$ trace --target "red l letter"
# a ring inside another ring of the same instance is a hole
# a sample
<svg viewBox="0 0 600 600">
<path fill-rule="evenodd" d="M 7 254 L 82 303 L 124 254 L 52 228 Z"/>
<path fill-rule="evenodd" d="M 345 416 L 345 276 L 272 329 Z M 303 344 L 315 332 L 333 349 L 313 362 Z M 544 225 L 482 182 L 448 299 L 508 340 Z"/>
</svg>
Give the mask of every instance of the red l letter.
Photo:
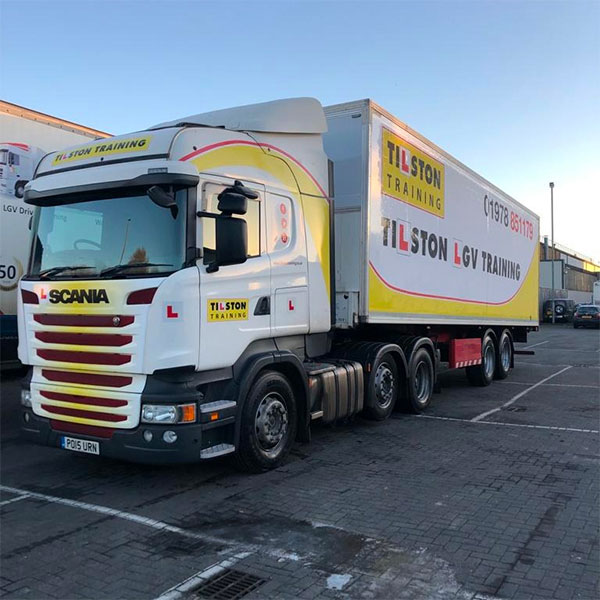
<svg viewBox="0 0 600 600">
<path fill-rule="evenodd" d="M 399 249 L 403 251 L 407 251 L 408 249 L 408 243 L 405 238 L 405 228 L 404 224 L 400 223 L 399 226 Z"/>
<path fill-rule="evenodd" d="M 460 265 L 461 263 L 461 259 L 459 253 L 458 245 L 455 241 L 454 246 L 454 262 L 456 265 Z"/>
<path fill-rule="evenodd" d="M 179 316 L 179 314 L 173 311 L 173 307 L 171 305 L 167 305 L 167 318 L 178 318 Z"/>
</svg>

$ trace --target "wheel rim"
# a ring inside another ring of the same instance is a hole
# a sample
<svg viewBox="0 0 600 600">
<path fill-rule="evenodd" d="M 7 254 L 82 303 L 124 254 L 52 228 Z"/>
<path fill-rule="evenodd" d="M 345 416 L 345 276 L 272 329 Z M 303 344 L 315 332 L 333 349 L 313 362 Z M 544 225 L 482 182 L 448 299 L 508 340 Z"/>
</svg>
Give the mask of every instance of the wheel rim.
<svg viewBox="0 0 600 600">
<path fill-rule="evenodd" d="M 288 413 L 283 397 L 279 393 L 271 392 L 262 399 L 258 406 L 255 418 L 255 430 L 260 450 L 267 456 L 271 458 L 276 457 L 281 451 L 287 441 L 289 420 Z"/>
<path fill-rule="evenodd" d="M 511 357 L 511 350 L 510 341 L 506 338 L 503 343 L 501 351 L 501 364 L 504 371 L 506 372 L 510 369 Z"/>
<path fill-rule="evenodd" d="M 495 368 L 495 357 L 493 345 L 490 343 L 488 343 L 485 348 L 484 357 L 484 368 L 485 374 L 487 378 L 492 378 Z"/>
<path fill-rule="evenodd" d="M 383 361 L 378 367 L 375 374 L 375 391 L 378 405 L 384 409 L 388 408 L 393 401 L 395 388 L 394 376 L 393 372 L 388 364 Z"/>
<path fill-rule="evenodd" d="M 431 387 L 432 381 L 430 369 L 426 363 L 423 361 L 418 363 L 415 373 L 415 394 L 418 404 L 426 404 L 431 394 Z"/>
</svg>

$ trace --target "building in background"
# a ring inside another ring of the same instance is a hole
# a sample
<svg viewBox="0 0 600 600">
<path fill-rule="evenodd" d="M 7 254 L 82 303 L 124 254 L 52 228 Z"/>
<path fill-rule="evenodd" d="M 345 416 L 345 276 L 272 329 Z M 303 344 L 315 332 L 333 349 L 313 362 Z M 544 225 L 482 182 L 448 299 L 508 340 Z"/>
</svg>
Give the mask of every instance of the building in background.
<svg viewBox="0 0 600 600">
<path fill-rule="evenodd" d="M 0 198 L 1 208 L 0 231 L 0 301 L 1 363 L 2 367 L 17 363 L 16 348 L 17 343 L 16 320 L 17 288 L 18 280 L 26 270 L 29 245 L 29 222 L 33 212 L 32 208 L 23 202 L 24 186 L 32 177 L 38 162 L 44 154 L 91 140 L 108 137 L 107 133 L 0 100 Z"/>
<path fill-rule="evenodd" d="M 594 283 L 600 281 L 600 265 L 596 263 L 592 259 L 564 246 L 555 243 L 555 255 L 546 235 L 540 243 L 540 291 L 539 295 L 540 307 L 540 313 L 544 301 L 552 298 L 552 267 L 554 258 L 554 276 L 555 298 L 567 298 L 572 300 L 576 303 L 589 303 L 593 301 Z"/>
</svg>

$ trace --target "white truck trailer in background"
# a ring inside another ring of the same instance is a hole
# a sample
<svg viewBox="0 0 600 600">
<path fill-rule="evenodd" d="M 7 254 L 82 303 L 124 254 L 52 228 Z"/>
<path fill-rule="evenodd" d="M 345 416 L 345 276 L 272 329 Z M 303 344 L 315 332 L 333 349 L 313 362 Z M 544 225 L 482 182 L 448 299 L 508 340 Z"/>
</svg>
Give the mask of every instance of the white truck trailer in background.
<svg viewBox="0 0 600 600">
<path fill-rule="evenodd" d="M 24 186 L 33 176 L 37 164 L 47 151 L 61 149 L 67 146 L 104 137 L 108 134 L 6 102 L 0 100 L 0 198 L 2 206 L 0 236 L 0 315 L 1 347 L 0 351 L 2 368 L 17 366 L 17 337 L 16 314 L 18 279 L 23 275 L 28 256 L 30 237 L 28 225 L 33 214 L 33 208 L 22 201 Z"/>
<path fill-rule="evenodd" d="M 322 108 L 315 99 L 300 98 L 235 108 L 183 118 L 131 134 L 78 146 L 46 156 L 25 191 L 25 202 L 35 208 L 32 250 L 27 275 L 21 279 L 18 317 L 20 361 L 32 367 L 22 392 L 24 433 L 33 440 L 68 450 L 148 462 L 189 462 L 232 453 L 246 470 L 261 471 L 281 464 L 295 439 L 309 441 L 311 421 L 336 422 L 361 413 L 374 420 L 386 419 L 397 406 L 416 413 L 427 409 L 432 399 L 439 362 L 464 369 L 472 385 L 487 385 L 508 375 L 514 361 L 514 341 L 524 342 L 538 324 L 538 219 L 536 215 L 369 100 Z"/>
</svg>

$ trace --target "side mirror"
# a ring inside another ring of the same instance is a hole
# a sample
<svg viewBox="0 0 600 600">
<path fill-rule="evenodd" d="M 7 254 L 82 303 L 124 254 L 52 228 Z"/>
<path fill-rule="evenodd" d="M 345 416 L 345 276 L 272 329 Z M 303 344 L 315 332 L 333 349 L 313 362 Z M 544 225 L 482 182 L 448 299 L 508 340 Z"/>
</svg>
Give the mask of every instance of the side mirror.
<svg viewBox="0 0 600 600">
<path fill-rule="evenodd" d="M 222 266 L 245 263 L 247 259 L 247 250 L 248 246 L 247 233 L 247 224 L 244 220 L 231 217 L 221 217 L 216 219 L 215 224 L 215 234 L 216 240 L 215 261 L 207 266 L 207 272 L 215 272 Z"/>
<path fill-rule="evenodd" d="M 218 209 L 224 216 L 230 216 L 233 214 L 244 215 L 247 211 L 247 199 L 254 200 L 258 198 L 258 194 L 249 188 L 245 187 L 240 180 L 235 180 L 234 185 L 224 189 L 218 196 Z"/>
<path fill-rule="evenodd" d="M 169 208 L 174 219 L 176 219 L 178 214 L 178 207 L 173 194 L 169 193 L 159 186 L 153 186 L 147 189 L 147 196 L 157 205 L 164 208 Z"/>
</svg>

